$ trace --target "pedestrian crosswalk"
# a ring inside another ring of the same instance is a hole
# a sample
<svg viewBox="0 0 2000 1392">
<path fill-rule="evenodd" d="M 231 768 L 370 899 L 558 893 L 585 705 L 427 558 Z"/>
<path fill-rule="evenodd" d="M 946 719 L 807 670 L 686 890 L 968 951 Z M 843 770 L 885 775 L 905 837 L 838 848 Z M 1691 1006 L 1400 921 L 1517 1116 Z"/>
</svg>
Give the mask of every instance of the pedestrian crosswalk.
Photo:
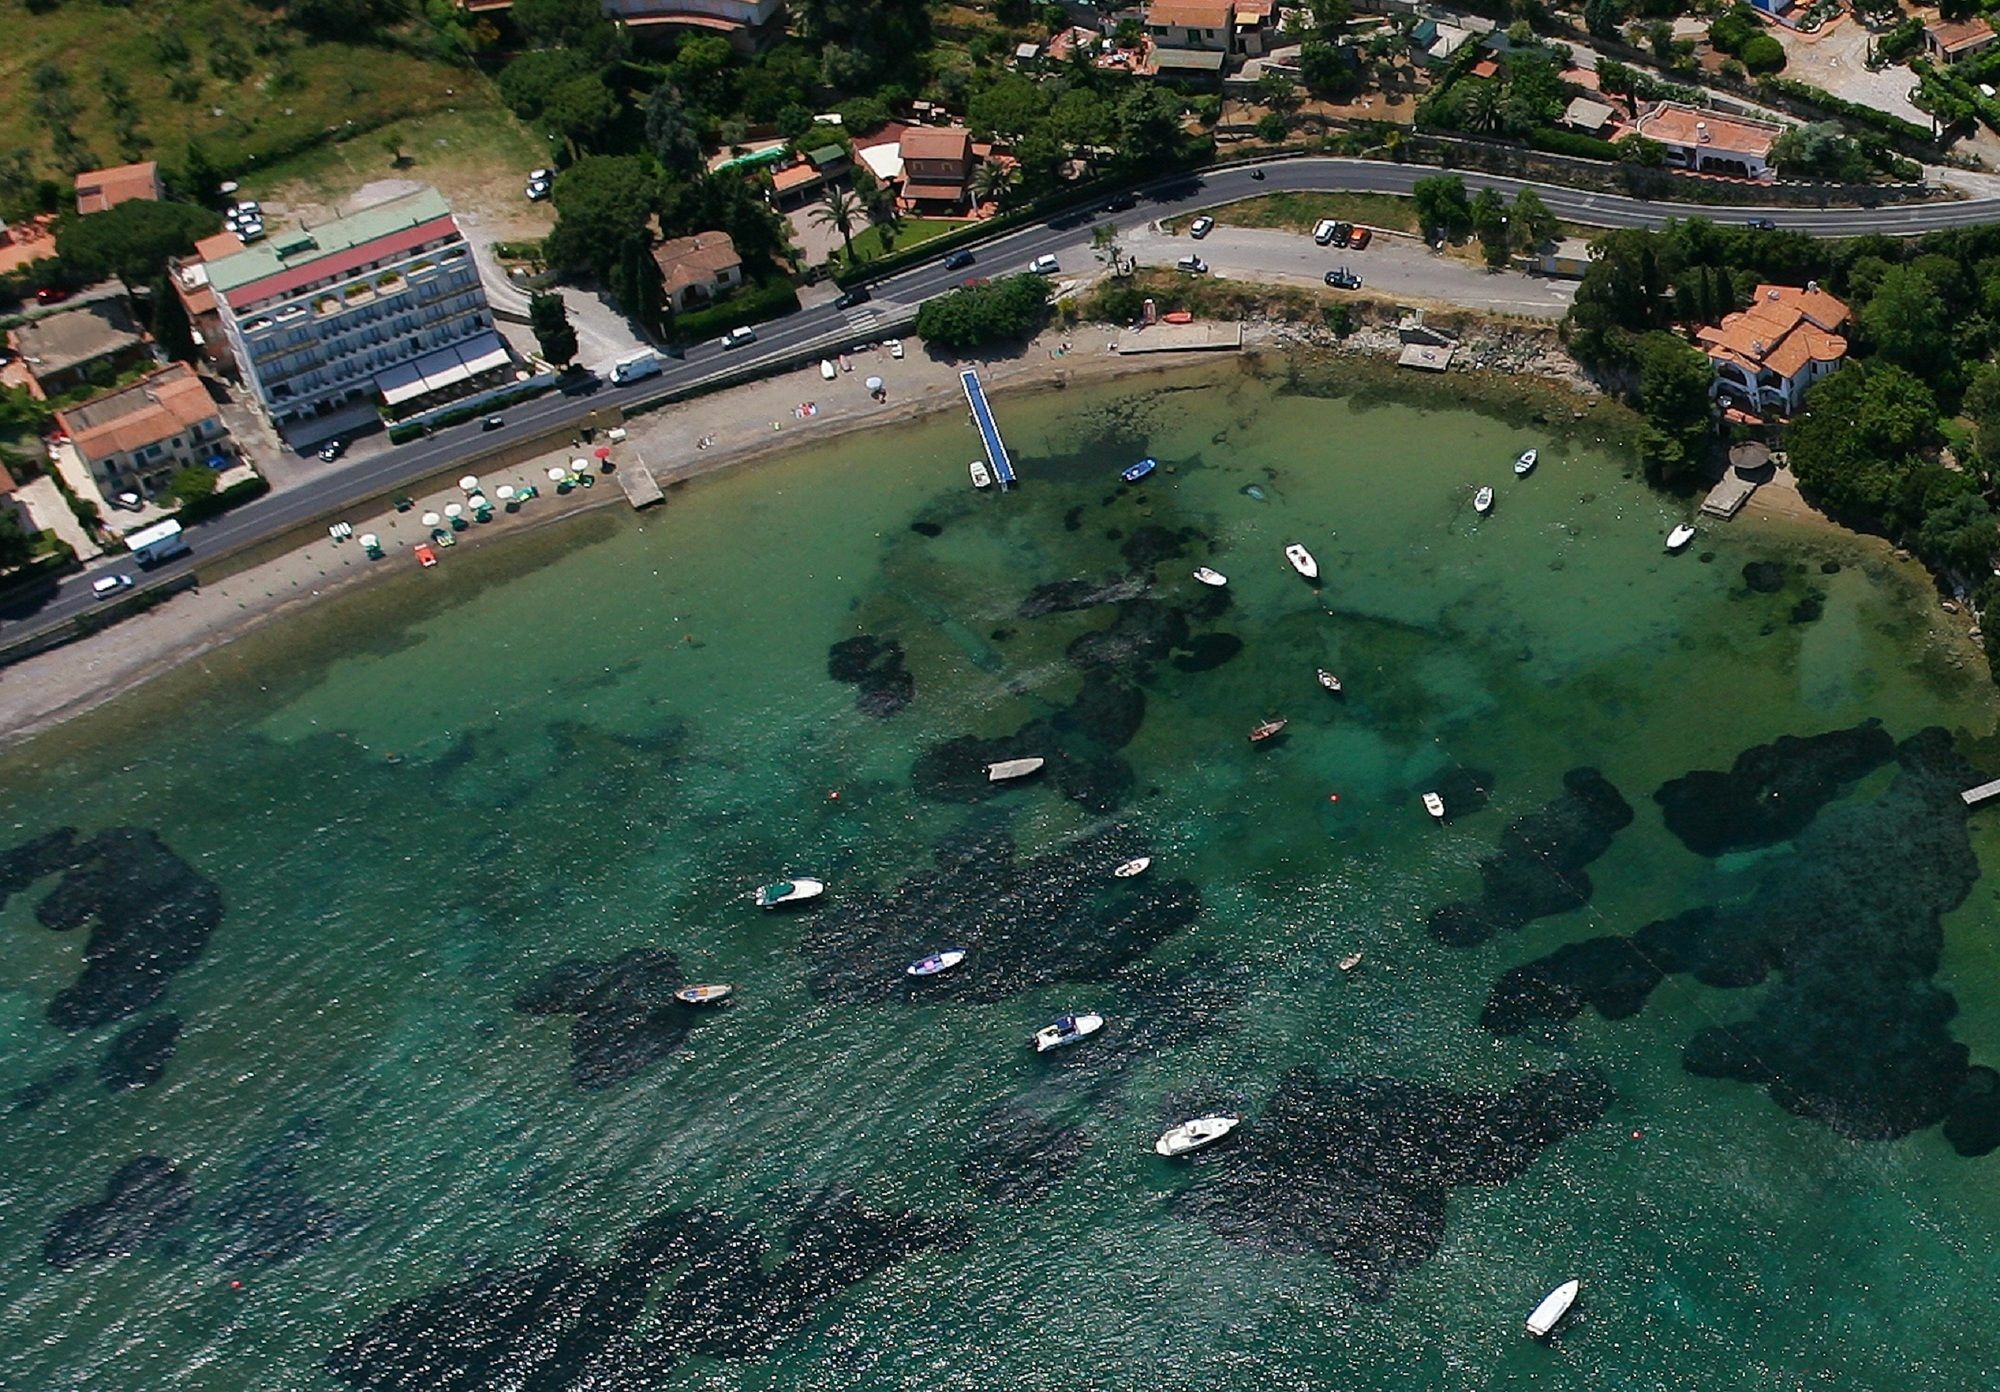
<svg viewBox="0 0 2000 1392">
<path fill-rule="evenodd" d="M 864 305 L 847 312 L 844 316 L 844 322 L 848 328 L 860 331 L 864 331 L 870 328 L 880 320 L 880 313 L 874 306 Z"/>
</svg>

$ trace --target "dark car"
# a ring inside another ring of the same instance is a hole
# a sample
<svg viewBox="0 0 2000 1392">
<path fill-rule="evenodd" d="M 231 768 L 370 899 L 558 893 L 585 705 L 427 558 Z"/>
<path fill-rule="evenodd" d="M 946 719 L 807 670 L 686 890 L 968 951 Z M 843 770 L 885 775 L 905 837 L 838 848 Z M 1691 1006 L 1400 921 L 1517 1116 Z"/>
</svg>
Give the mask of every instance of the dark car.
<svg viewBox="0 0 2000 1392">
<path fill-rule="evenodd" d="M 317 457 L 324 462 L 332 462 L 338 459 L 344 452 L 347 444 L 342 440 L 336 438 L 324 442 L 317 452 Z"/>
<path fill-rule="evenodd" d="M 974 264 L 975 258 L 972 252 L 962 249 L 947 256 L 943 263 L 945 270 L 959 270 Z"/>
<path fill-rule="evenodd" d="M 504 418 L 499 415 L 489 415 L 481 421 L 481 431 L 491 431 L 503 428 L 505 424 Z"/>
<path fill-rule="evenodd" d="M 1137 201 L 1136 196 L 1129 192 L 1123 192 L 1114 196 L 1103 205 L 1102 211 L 1109 213 L 1130 210 L 1136 207 Z"/>
<path fill-rule="evenodd" d="M 836 310 L 845 310 L 867 301 L 871 298 L 870 292 L 864 287 L 854 287 L 843 292 L 834 299 L 833 305 Z"/>
<path fill-rule="evenodd" d="M 1777 224 L 1769 218 L 1753 218 L 1748 221 L 1747 225 L 1751 230 L 1770 231 L 1777 231 Z"/>
<path fill-rule="evenodd" d="M 1346 246 L 1351 238 L 1353 231 L 1353 226 L 1350 222 L 1342 221 L 1335 221 L 1330 238 L 1330 244 L 1336 246 Z"/>
<path fill-rule="evenodd" d="M 57 287 L 49 286 L 38 289 L 35 293 L 35 299 L 37 303 L 45 305 L 59 303 L 70 298 L 71 291 Z"/>
<path fill-rule="evenodd" d="M 1349 290 L 1360 289 L 1363 280 L 1344 266 L 1324 273 L 1324 282 L 1330 287 Z"/>
</svg>

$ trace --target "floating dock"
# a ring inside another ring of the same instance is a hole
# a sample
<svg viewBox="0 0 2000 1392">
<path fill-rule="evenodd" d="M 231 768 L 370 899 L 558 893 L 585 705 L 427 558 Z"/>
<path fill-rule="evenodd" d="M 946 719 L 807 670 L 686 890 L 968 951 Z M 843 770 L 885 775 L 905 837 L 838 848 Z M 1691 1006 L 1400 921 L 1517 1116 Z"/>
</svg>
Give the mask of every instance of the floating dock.
<svg viewBox="0 0 2000 1392">
<path fill-rule="evenodd" d="M 1016 481 L 1016 474 L 976 372 L 968 369 L 961 373 L 961 381 L 974 422 L 982 438 L 987 457 L 997 481 L 1002 489 L 1010 488 Z"/>
<path fill-rule="evenodd" d="M 1961 794 L 1962 801 L 1969 807 L 1974 807 L 2000 796 L 2000 779 L 1996 779 L 1965 790 Z"/>
</svg>

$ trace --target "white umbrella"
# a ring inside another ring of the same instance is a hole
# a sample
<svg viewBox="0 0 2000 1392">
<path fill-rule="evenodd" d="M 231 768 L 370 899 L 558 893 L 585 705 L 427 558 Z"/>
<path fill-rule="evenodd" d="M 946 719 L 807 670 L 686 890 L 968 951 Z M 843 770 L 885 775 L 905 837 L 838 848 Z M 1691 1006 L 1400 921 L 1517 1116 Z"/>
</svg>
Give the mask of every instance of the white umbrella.
<svg viewBox="0 0 2000 1392">
<path fill-rule="evenodd" d="M 463 505 L 455 502 L 446 505 L 444 511 L 446 516 L 450 518 L 456 518 L 462 514 L 464 510 Z"/>
<path fill-rule="evenodd" d="M 379 537 L 375 534 L 361 534 L 360 543 L 364 548 L 371 549 L 379 548 Z"/>
<path fill-rule="evenodd" d="M 866 379 L 865 386 L 868 391 L 873 392 L 878 392 L 882 390 L 884 386 L 883 378 L 877 376 L 871 376 Z"/>
<path fill-rule="evenodd" d="M 420 524 L 427 527 L 434 527 L 440 524 L 442 519 L 436 511 L 423 513 Z"/>
<path fill-rule="evenodd" d="M 580 457 L 572 459 L 570 467 L 574 471 L 579 473 L 588 471 L 590 465 L 588 460 Z"/>
<path fill-rule="evenodd" d="M 515 489 L 510 485 L 502 485 L 496 489 L 496 497 L 503 502 L 509 501 L 514 497 Z"/>
<path fill-rule="evenodd" d="M 467 506 L 475 512 L 490 511 L 492 506 L 489 500 L 480 494 L 474 494 L 468 500 Z"/>
<path fill-rule="evenodd" d="M 548 479 L 555 482 L 559 482 L 567 478 L 567 471 L 560 466 L 552 465 L 546 471 Z"/>
<path fill-rule="evenodd" d="M 476 476 L 466 475 L 459 480 L 459 485 L 462 490 L 468 493 L 476 492 L 479 486 L 479 482 Z"/>
</svg>

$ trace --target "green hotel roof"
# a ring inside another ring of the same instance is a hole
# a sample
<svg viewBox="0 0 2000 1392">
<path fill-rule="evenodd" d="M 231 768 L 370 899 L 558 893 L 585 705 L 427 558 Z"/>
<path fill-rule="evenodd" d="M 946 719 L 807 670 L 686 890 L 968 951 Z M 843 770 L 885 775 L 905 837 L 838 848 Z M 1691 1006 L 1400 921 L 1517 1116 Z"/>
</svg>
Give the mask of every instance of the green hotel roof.
<svg viewBox="0 0 2000 1392">
<path fill-rule="evenodd" d="M 309 265 L 313 261 L 450 214 L 450 207 L 436 189 L 428 187 L 319 226 L 278 231 L 265 241 L 207 263 L 208 281 L 217 291 L 226 292 L 262 278 Z"/>
</svg>

